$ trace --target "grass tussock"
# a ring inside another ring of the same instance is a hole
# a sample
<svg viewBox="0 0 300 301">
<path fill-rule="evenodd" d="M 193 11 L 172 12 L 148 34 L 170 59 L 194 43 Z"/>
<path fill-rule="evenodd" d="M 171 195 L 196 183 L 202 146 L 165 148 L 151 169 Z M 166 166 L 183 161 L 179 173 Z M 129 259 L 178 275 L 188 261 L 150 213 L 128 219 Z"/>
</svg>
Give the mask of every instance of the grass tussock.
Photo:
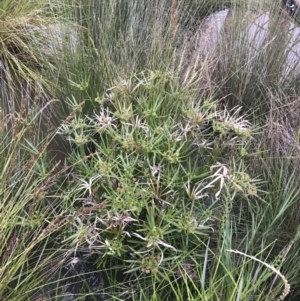
<svg viewBox="0 0 300 301">
<path fill-rule="evenodd" d="M 38 118 L 36 116 L 35 108 L 31 108 L 26 112 L 23 101 L 20 114 L 13 116 L 6 116 L 1 119 L 1 129 L 7 129 L 1 132 L 1 184 L 0 222 L 1 228 L 0 239 L 1 243 L 0 258 L 0 272 L 1 276 L 0 295 L 2 300 L 27 300 L 44 285 L 44 281 L 50 277 L 60 265 L 63 258 L 62 252 L 55 248 L 50 237 L 66 224 L 63 208 L 59 206 L 60 198 L 59 194 L 53 195 L 54 191 L 59 191 L 61 186 L 58 181 L 65 171 L 59 169 L 57 164 L 51 167 L 45 160 L 45 152 L 50 139 L 37 142 L 35 138 Z"/>
</svg>

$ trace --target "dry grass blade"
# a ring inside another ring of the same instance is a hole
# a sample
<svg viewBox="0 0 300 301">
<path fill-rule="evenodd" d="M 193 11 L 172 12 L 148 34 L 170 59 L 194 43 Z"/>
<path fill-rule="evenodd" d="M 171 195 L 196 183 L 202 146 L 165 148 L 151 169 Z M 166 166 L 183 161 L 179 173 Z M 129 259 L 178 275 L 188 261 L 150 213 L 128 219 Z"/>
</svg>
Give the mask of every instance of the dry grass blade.
<svg viewBox="0 0 300 301">
<path fill-rule="evenodd" d="M 229 252 L 239 254 L 256 261 L 262 264 L 271 270 L 275 273 L 283 280 L 284 284 L 284 290 L 277 300 L 278 301 L 284 300 L 285 297 L 289 294 L 290 290 L 290 285 L 284 275 L 277 269 L 271 265 L 255 257 L 244 253 L 237 250 L 231 250 L 231 249 L 227 251 Z"/>
</svg>

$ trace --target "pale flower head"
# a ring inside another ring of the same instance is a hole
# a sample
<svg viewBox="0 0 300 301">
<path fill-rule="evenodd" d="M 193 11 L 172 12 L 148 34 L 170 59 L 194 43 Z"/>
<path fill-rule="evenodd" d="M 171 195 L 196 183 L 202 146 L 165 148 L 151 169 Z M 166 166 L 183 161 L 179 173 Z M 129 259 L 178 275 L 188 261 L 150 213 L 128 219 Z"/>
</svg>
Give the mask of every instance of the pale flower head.
<svg viewBox="0 0 300 301">
<path fill-rule="evenodd" d="M 103 108 L 102 108 L 99 116 L 95 112 L 94 115 L 94 120 L 96 128 L 98 132 L 103 132 L 109 128 L 112 127 L 116 127 L 114 123 L 115 119 L 117 119 L 111 116 L 110 117 L 110 113 L 107 108 L 106 110 Z"/>
</svg>

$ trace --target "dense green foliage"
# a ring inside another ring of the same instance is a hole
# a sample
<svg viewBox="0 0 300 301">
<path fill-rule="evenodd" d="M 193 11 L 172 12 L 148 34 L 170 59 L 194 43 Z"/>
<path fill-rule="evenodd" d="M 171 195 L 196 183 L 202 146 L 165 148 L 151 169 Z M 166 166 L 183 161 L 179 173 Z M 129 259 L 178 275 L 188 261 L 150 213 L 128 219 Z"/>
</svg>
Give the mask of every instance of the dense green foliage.
<svg viewBox="0 0 300 301">
<path fill-rule="evenodd" d="M 43 300 L 217 300 L 299 300 L 299 191 L 298 60 L 286 73 L 287 47 L 291 38 L 282 28 L 291 20 L 278 4 L 267 1 L 177 0 L 102 0 L 26 1 L 0 0 L 0 69 L 1 74 L 0 157 L 0 299 L 12 301 Z M 254 50 L 249 51 L 248 30 L 255 14 L 267 12 L 269 25 L 264 41 Z M 213 39 L 205 16 L 225 8 L 231 8 L 221 39 Z"/>
</svg>

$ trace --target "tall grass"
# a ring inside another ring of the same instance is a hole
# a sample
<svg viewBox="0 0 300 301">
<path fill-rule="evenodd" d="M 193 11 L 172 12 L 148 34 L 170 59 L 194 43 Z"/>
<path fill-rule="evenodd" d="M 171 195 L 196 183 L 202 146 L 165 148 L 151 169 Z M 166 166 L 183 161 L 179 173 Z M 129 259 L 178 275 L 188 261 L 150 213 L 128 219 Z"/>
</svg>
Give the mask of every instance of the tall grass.
<svg viewBox="0 0 300 301">
<path fill-rule="evenodd" d="M 51 242 L 51 236 L 67 223 L 64 219 L 64 208 L 59 205 L 61 198 L 59 194 L 61 184 L 57 183 L 65 171 L 59 170 L 57 164 L 51 168 L 45 154 L 46 148 L 50 138 L 37 142 L 35 138 L 38 121 L 38 115 L 35 108 L 25 109 L 24 99 L 21 104 L 21 110 L 18 115 L 2 117 L 1 122 L 1 157 L 0 224 L 1 228 L 0 237 L 1 246 L 0 253 L 0 299 L 5 300 L 29 300 L 35 294 L 39 294 L 45 284 L 45 280 L 50 278 L 61 264 L 64 253 L 55 247 L 55 243 Z"/>
</svg>

